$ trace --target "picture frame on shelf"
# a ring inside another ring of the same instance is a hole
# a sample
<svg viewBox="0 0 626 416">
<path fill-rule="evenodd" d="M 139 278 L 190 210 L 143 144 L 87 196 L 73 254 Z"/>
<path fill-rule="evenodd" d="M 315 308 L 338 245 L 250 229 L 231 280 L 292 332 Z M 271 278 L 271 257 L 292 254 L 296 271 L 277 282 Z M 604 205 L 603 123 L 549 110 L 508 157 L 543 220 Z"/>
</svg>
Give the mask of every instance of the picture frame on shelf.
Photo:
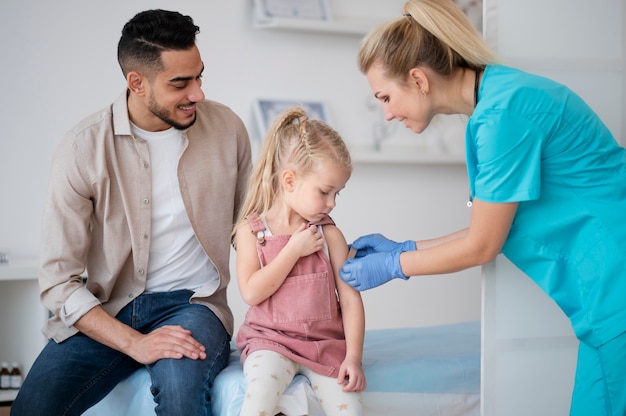
<svg viewBox="0 0 626 416">
<path fill-rule="evenodd" d="M 271 99 L 259 98 L 254 100 L 253 107 L 254 116 L 261 141 L 269 127 L 276 117 L 285 110 L 291 107 L 298 106 L 304 108 L 310 119 L 322 120 L 328 124 L 330 124 L 328 111 L 326 103 L 322 101 L 310 100 L 284 99 Z"/>
<path fill-rule="evenodd" d="M 330 8 L 329 0 L 254 0 L 255 18 L 260 21 L 276 19 L 296 19 L 320 21 L 328 21 L 332 20 Z"/>
<path fill-rule="evenodd" d="M 257 156 L 269 127 L 273 122 L 282 112 L 291 107 L 298 106 L 303 107 L 309 118 L 323 121 L 330 125 L 329 114 L 326 103 L 322 101 L 310 100 L 286 99 L 257 98 L 253 102 L 252 115 L 254 128 L 250 132 L 253 159 Z"/>
</svg>

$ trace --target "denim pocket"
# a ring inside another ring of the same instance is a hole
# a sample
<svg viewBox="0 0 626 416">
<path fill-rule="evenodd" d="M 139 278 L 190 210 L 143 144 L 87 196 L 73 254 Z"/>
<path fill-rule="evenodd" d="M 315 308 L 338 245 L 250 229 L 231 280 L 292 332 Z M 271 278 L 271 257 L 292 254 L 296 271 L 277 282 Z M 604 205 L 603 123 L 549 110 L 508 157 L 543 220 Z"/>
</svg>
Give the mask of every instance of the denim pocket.
<svg viewBox="0 0 626 416">
<path fill-rule="evenodd" d="M 331 319 L 331 303 L 334 299 L 331 295 L 328 280 L 328 272 L 317 273 L 288 277 L 282 285 L 280 289 L 271 296 L 271 304 L 272 318 L 274 323 L 300 323 Z"/>
</svg>

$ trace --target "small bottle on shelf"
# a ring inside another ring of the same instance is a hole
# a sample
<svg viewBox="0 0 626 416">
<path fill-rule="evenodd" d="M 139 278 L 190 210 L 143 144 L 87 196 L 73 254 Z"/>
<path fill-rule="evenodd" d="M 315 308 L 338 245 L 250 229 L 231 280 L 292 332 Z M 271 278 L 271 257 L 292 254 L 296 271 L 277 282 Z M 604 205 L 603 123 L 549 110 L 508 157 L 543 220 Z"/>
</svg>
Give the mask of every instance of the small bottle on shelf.
<svg viewBox="0 0 626 416">
<path fill-rule="evenodd" d="M 10 372 L 10 388 L 13 389 L 18 389 L 21 387 L 23 379 L 22 373 L 17 362 L 13 362 L 12 364 L 12 368 Z"/>
<path fill-rule="evenodd" d="M 10 387 L 10 374 L 8 362 L 2 362 L 1 366 L 0 375 L 0 388 L 3 389 L 9 389 Z"/>
</svg>

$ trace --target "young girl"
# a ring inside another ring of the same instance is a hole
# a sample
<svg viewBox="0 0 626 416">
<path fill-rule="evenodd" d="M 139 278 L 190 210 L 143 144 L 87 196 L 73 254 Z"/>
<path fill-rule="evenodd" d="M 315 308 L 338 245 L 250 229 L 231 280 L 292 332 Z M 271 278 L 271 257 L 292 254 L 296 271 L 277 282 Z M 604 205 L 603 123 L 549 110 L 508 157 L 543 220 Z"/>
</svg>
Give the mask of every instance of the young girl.
<svg viewBox="0 0 626 416">
<path fill-rule="evenodd" d="M 364 310 L 360 294 L 341 280 L 337 272 L 347 257 L 348 250 L 344 236 L 328 215 L 335 206 L 337 196 L 350 177 L 352 168 L 349 153 L 341 137 L 323 121 L 309 120 L 303 108 L 295 107 L 284 111 L 270 128 L 252 175 L 247 197 L 234 230 L 238 284 L 244 301 L 251 306 L 236 338 L 247 382 L 247 389 L 241 412 L 242 416 L 273 415 L 280 396 L 296 374 L 303 374 L 309 379 L 327 415 L 362 415 L 359 392 L 365 390 L 366 382 L 361 362 L 364 336 Z"/>
</svg>

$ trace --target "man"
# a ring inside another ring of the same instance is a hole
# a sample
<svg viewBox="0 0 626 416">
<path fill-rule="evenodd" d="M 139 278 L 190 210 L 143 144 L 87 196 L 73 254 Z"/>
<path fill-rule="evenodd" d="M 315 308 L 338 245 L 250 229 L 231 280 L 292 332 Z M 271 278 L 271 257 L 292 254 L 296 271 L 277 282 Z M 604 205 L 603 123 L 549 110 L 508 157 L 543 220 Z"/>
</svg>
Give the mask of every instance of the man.
<svg viewBox="0 0 626 416">
<path fill-rule="evenodd" d="M 205 99 L 200 83 L 204 66 L 194 39 L 199 30 L 190 17 L 164 10 L 149 10 L 138 14 L 124 26 L 118 46 L 118 59 L 128 85 L 124 94 L 112 105 L 82 121 L 64 137 L 53 159 L 49 193 L 44 209 L 40 266 L 41 299 L 52 315 L 43 332 L 51 339 L 32 367 L 12 408 L 12 415 L 79 415 L 105 396 L 119 382 L 144 365 L 150 370 L 157 415 L 210 415 L 210 392 L 213 379 L 227 363 L 234 319 L 226 301 L 232 226 L 245 191 L 250 167 L 250 144 L 243 122 L 228 107 Z M 80 276 L 87 270 L 86 283 Z"/>
</svg>

